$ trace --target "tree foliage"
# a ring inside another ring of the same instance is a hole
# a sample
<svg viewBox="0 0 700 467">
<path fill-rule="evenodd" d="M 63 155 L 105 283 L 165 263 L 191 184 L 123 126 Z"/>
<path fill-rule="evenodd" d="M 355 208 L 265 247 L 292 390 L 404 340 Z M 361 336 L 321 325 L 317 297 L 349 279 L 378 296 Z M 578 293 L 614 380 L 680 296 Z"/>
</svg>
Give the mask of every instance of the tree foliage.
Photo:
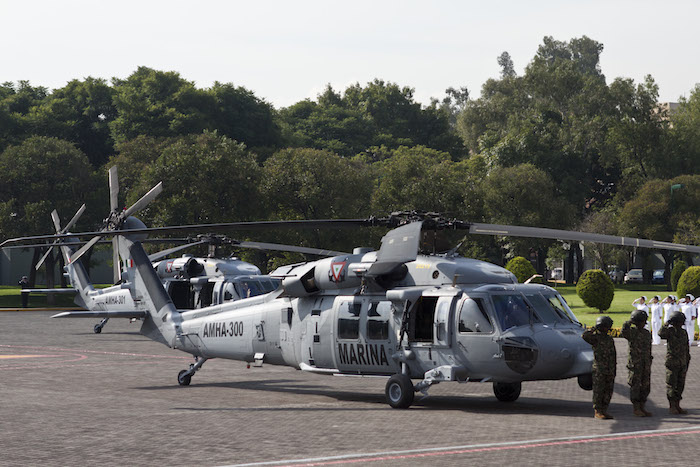
<svg viewBox="0 0 700 467">
<path fill-rule="evenodd" d="M 609 308 L 614 296 L 614 285 L 608 274 L 599 269 L 586 270 L 577 282 L 576 289 L 578 296 L 582 299 L 586 306 L 598 309 L 601 313 Z"/>
<path fill-rule="evenodd" d="M 521 256 L 517 256 L 512 259 L 506 264 L 505 268 L 514 274 L 517 278 L 518 282 L 523 283 L 537 273 L 533 265 L 525 258 Z"/>
<path fill-rule="evenodd" d="M 688 294 L 695 296 L 700 296 L 700 266 L 690 266 L 681 275 L 677 285 L 677 294 L 679 297 L 683 297 Z"/>
</svg>

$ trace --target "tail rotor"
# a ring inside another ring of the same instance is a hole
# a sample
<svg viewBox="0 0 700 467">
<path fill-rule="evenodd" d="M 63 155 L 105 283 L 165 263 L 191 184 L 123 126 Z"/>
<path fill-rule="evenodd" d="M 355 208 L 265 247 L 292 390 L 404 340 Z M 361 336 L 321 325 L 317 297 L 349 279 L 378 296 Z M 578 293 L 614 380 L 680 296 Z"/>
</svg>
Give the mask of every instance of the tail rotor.
<svg viewBox="0 0 700 467">
<path fill-rule="evenodd" d="M 110 207 L 110 214 L 104 221 L 104 225 L 100 232 L 104 233 L 124 230 L 125 224 L 129 217 L 144 208 L 162 192 L 163 186 L 161 181 L 131 206 L 122 210 L 118 208 L 118 199 L 119 187 L 117 167 L 113 166 L 109 171 Z M 119 281 L 121 276 L 121 270 L 119 256 L 118 240 L 115 235 L 112 239 L 113 255 L 113 274 L 115 283 Z M 78 260 L 98 242 L 106 235 L 97 235 L 91 239 L 71 256 L 70 261 L 73 262 Z"/>
</svg>

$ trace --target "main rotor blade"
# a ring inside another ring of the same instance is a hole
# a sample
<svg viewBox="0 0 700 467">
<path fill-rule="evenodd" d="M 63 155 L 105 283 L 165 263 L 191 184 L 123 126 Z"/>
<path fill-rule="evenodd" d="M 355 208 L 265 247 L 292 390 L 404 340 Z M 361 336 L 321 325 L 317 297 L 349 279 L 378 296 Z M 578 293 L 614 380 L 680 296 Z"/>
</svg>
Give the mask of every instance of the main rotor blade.
<svg viewBox="0 0 700 467">
<path fill-rule="evenodd" d="M 109 169 L 109 178 L 110 200 L 110 208 L 112 212 L 118 210 L 118 201 L 119 185 L 117 171 L 117 166 L 114 166 Z"/>
<path fill-rule="evenodd" d="M 124 212 L 124 218 L 128 217 L 132 214 L 141 210 L 161 193 L 163 189 L 163 184 L 164 183 L 160 182 L 155 186 L 135 203 Z"/>
<path fill-rule="evenodd" d="M 347 255 L 348 253 L 339 251 L 311 248 L 279 244 L 258 242 L 241 241 L 239 242 L 234 242 L 233 245 L 238 247 L 262 250 L 280 251 L 295 252 L 304 254 L 308 254 L 320 256 L 336 256 Z"/>
<path fill-rule="evenodd" d="M 700 246 L 695 246 L 659 241 L 591 233 L 542 228 L 489 224 L 480 224 L 476 223 L 470 225 L 469 232 L 475 234 L 509 236 L 575 241 L 581 241 L 610 244 L 621 246 L 637 247 L 672 250 L 695 253 L 700 253 Z"/>
<path fill-rule="evenodd" d="M 54 247 L 59 241 L 60 240 L 56 240 L 47 250 L 37 263 L 34 269 L 38 271 L 48 257 L 52 252 Z"/>
<path fill-rule="evenodd" d="M 51 213 L 51 217 L 56 231 L 58 233 L 62 233 L 61 227 L 60 224 L 60 218 L 58 214 L 57 210 L 54 209 Z"/>
<path fill-rule="evenodd" d="M 74 225 L 84 212 L 86 210 L 86 206 L 87 205 L 83 204 L 81 206 L 76 212 L 69 222 L 63 228 L 60 232 L 66 232 Z M 59 231 L 58 229 L 57 227 L 57 231 Z M 60 223 L 59 226 L 60 228 Z"/>
<path fill-rule="evenodd" d="M 77 251 L 71 256 L 70 261 L 71 263 L 76 261 L 79 259 L 97 243 L 102 237 L 99 235 L 94 237 L 84 245 Z"/>
<path fill-rule="evenodd" d="M 204 241 L 199 241 L 182 245 L 161 251 L 148 256 L 149 260 L 152 262 L 156 261 L 178 251 L 202 244 L 210 243 L 209 241 L 203 240 Z"/>
<path fill-rule="evenodd" d="M 244 231 L 266 230 L 277 228 L 323 228 L 334 227 L 367 226 L 376 225 L 365 219 L 331 219 L 329 220 L 303 220 L 281 221 L 256 221 L 208 224 L 199 224 L 163 227 L 156 227 L 140 229 L 129 229 L 128 234 L 159 234 L 179 232 Z M 115 235 L 123 235 L 125 231 L 92 231 L 66 234 L 42 235 L 20 237 L 8 239 L 0 243 L 0 248 L 12 243 L 69 238 L 98 235 L 107 237 Z"/>
</svg>

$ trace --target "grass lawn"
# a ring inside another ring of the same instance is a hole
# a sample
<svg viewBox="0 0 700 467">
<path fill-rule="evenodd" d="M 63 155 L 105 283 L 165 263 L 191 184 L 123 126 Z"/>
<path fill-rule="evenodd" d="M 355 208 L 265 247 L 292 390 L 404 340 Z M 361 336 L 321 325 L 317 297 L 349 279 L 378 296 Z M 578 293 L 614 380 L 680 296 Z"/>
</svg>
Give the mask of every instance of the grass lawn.
<svg viewBox="0 0 700 467">
<path fill-rule="evenodd" d="M 634 309 L 632 302 L 637 298 L 643 295 L 650 299 L 655 295 L 659 295 L 662 299 L 675 292 L 668 292 L 665 285 L 616 285 L 614 297 L 609 309 L 601 314 L 609 316 L 613 319 L 614 327 L 621 327 L 623 323 L 629 319 L 630 314 Z M 597 309 L 587 307 L 576 293 L 576 289 L 574 285 L 557 285 L 556 289 L 566 300 L 580 322 L 589 326 L 594 325 L 597 318 L 600 314 Z"/>
<path fill-rule="evenodd" d="M 21 308 L 21 299 L 20 288 L 16 286 L 0 286 L 0 308 Z M 74 294 L 54 294 L 54 306 L 61 307 L 68 307 L 75 306 L 73 300 Z M 38 308 L 47 307 L 47 294 L 30 294 L 29 301 L 28 303 L 30 308 Z M 44 288 L 40 285 L 37 285 L 36 288 Z"/>
</svg>

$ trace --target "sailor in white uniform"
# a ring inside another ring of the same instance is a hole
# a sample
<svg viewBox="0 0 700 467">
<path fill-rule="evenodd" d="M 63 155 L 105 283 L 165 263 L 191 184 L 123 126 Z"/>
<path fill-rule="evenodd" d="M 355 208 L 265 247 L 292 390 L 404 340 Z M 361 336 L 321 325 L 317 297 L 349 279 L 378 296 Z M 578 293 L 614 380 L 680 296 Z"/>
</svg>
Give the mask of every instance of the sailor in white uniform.
<svg viewBox="0 0 700 467">
<path fill-rule="evenodd" d="M 690 345 L 694 340 L 694 335 L 695 321 L 697 318 L 697 311 L 693 303 L 695 297 L 689 294 L 679 302 L 681 303 L 681 311 L 685 316 L 685 328 L 688 335 Z"/>
<path fill-rule="evenodd" d="M 672 313 L 676 311 L 680 311 L 678 306 L 676 303 L 677 297 L 674 295 L 669 295 L 662 301 L 663 305 L 664 315 L 663 321 L 665 325 Z"/>
<path fill-rule="evenodd" d="M 633 301 L 632 304 L 635 308 L 636 310 L 640 310 L 643 311 L 649 316 L 649 310 L 650 312 L 647 302 L 647 297 L 645 296 L 641 296 Z M 645 329 L 649 330 L 649 322 L 648 322 L 644 325 Z"/>
<path fill-rule="evenodd" d="M 662 342 L 658 334 L 662 324 L 663 316 L 663 307 L 660 296 L 656 295 L 651 299 L 650 304 L 651 327 L 652 341 L 652 345 L 658 345 Z"/>
</svg>

